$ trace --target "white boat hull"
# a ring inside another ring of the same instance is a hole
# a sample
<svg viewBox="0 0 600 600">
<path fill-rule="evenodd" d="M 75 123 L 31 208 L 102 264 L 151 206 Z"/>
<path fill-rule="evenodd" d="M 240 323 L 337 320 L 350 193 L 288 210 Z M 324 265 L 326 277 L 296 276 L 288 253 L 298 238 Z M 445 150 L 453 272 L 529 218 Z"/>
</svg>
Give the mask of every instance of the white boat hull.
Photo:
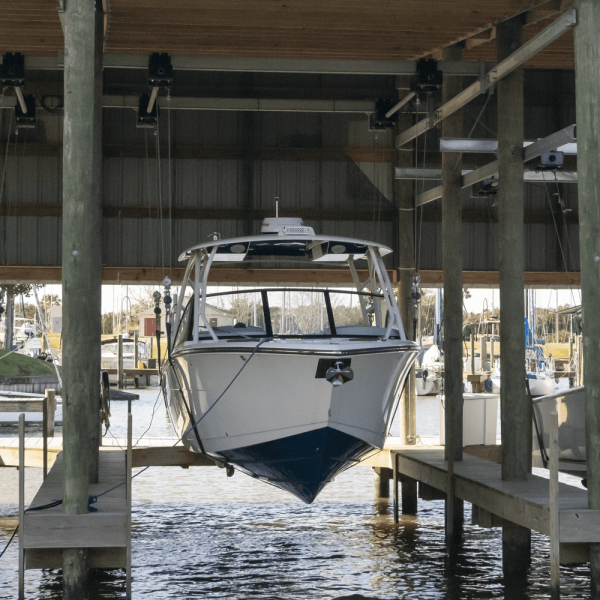
<svg viewBox="0 0 600 600">
<path fill-rule="evenodd" d="M 212 348 L 194 346 L 190 343 L 175 353 L 163 379 L 163 385 L 172 422 L 187 448 L 223 458 L 255 476 L 262 477 L 310 502 L 335 474 L 374 448 L 382 448 L 388 432 L 401 388 L 417 353 L 417 346 L 409 342 L 348 341 L 339 338 L 334 340 L 278 340 L 265 343 L 253 357 L 231 386 L 227 387 L 249 357 L 255 343 L 215 343 Z M 337 360 L 349 361 L 355 378 L 336 388 L 324 378 L 325 370 Z M 191 429 L 192 419 L 199 424 Z"/>
<path fill-rule="evenodd" d="M 535 376 L 528 372 L 527 376 L 529 383 L 530 392 L 532 396 L 545 396 L 554 393 L 556 386 L 555 380 L 553 374 L 546 374 L 542 373 Z M 499 375 L 493 374 L 490 379 L 492 387 L 491 392 L 496 394 L 500 393 L 501 384 L 500 383 L 501 379 Z"/>
<path fill-rule="evenodd" d="M 551 422 L 551 413 L 558 412 L 558 422 L 559 426 L 558 435 L 560 454 L 560 459 L 574 461 L 585 461 L 587 457 L 586 450 L 585 411 L 585 400 L 584 387 L 578 387 L 535 399 L 533 403 L 536 421 L 544 448 L 549 454 L 549 445 Z M 534 456 L 539 455 L 539 442 L 534 428 L 533 450 Z"/>
</svg>

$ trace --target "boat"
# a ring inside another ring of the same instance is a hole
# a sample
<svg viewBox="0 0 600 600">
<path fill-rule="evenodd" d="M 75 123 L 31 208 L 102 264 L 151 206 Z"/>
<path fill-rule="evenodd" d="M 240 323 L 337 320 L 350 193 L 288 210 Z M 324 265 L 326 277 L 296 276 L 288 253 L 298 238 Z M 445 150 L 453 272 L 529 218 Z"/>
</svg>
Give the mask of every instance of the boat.
<svg viewBox="0 0 600 600">
<path fill-rule="evenodd" d="M 119 343 L 118 336 L 101 340 L 101 369 L 105 370 L 112 369 L 118 369 L 118 347 Z M 135 338 L 123 337 L 123 369 L 134 369 L 138 367 L 135 360 Z M 138 363 L 142 362 L 146 363 L 149 357 L 148 350 L 146 342 L 138 340 Z M 115 383 L 118 379 L 117 375 L 110 375 L 110 381 Z"/>
<path fill-rule="evenodd" d="M 585 478 L 587 457 L 586 448 L 585 415 L 585 386 L 580 386 L 533 399 L 534 410 L 533 447 L 534 466 L 546 467 L 549 454 L 550 424 L 551 413 L 556 412 L 558 416 L 559 470 Z"/>
<path fill-rule="evenodd" d="M 415 372 L 415 388 L 417 396 L 422 396 L 434 394 L 438 394 L 443 390 L 444 376 L 444 357 L 442 349 L 443 345 L 442 334 L 442 289 L 436 290 L 435 314 L 434 319 L 432 344 L 428 347 L 423 347 L 417 358 Z M 422 339 L 421 346 L 423 346 Z"/>
<path fill-rule="evenodd" d="M 432 344 L 419 355 L 418 361 L 418 365 L 415 370 L 415 380 L 416 394 L 419 396 L 438 394 L 443 390 L 444 357 L 437 344 Z"/>
<path fill-rule="evenodd" d="M 168 359 L 162 364 L 161 385 L 170 418 L 186 449 L 209 455 L 232 475 L 234 468 L 293 494 L 309 504 L 333 477 L 383 446 L 408 373 L 419 351 L 419 346 L 406 338 L 394 293 L 382 257 L 392 251 L 381 244 L 351 238 L 316 235 L 311 227 L 304 226 L 301 219 L 267 218 L 263 223 L 260 235 L 221 240 L 217 233 L 211 240 L 184 251 L 179 260 L 188 262 L 178 298 L 186 299 L 186 287 L 194 292 L 186 305 L 175 298 L 172 312 L 167 314 Z M 350 268 L 354 289 L 292 288 L 273 287 L 206 293 L 210 268 L 216 263 L 266 263 L 299 266 L 342 264 Z M 236 319 L 233 325 L 216 326 L 205 316 L 208 304 L 227 310 Z M 356 261 L 365 261 L 368 275 L 365 282 L 360 282 Z M 167 280 L 165 307 L 171 302 Z"/>
<path fill-rule="evenodd" d="M 526 371 L 527 385 L 531 396 L 546 396 L 554 393 L 556 388 L 554 359 L 550 356 L 547 358 L 540 342 L 546 343 L 536 338 L 527 318 L 526 317 L 524 322 L 525 330 L 525 338 L 526 344 L 525 351 Z M 500 394 L 501 369 L 499 360 L 495 362 L 493 374 L 490 376 L 492 387 L 491 392 Z"/>
</svg>

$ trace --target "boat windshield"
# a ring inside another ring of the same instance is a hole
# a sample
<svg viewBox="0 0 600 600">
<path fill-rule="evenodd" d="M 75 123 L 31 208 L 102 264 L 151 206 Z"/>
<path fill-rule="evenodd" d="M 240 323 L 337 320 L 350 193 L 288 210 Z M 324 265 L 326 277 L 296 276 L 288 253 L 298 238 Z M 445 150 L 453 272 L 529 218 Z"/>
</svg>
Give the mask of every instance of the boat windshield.
<svg viewBox="0 0 600 600">
<path fill-rule="evenodd" d="M 199 318 L 199 342 L 213 339 L 208 328 L 207 322 L 219 339 L 247 337 L 378 337 L 384 335 L 389 317 L 383 294 L 340 290 L 291 289 L 275 288 L 275 289 L 240 291 L 207 294 L 205 304 L 205 319 Z M 190 299 L 182 317 L 175 341 L 175 346 L 193 339 L 193 303 Z M 399 338 L 399 332 L 393 328 L 390 337 Z"/>
</svg>

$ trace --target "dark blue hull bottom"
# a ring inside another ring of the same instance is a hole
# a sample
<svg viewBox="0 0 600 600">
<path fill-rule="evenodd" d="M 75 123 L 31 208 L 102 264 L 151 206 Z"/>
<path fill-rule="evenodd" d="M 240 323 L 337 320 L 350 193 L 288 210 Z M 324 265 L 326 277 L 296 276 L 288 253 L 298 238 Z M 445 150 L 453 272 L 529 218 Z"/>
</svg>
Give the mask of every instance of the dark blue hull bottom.
<svg viewBox="0 0 600 600">
<path fill-rule="evenodd" d="M 311 503 L 328 482 L 339 473 L 374 449 L 370 444 L 332 428 L 327 427 L 273 441 L 221 452 L 219 453 L 229 461 L 257 477 L 265 478 L 275 486 L 291 493 L 307 503 Z"/>
</svg>

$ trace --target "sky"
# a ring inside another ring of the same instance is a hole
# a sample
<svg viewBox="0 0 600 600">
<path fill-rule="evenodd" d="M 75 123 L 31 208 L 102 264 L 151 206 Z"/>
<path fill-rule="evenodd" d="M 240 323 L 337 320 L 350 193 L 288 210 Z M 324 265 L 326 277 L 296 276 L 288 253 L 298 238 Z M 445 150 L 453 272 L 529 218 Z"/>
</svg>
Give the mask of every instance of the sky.
<svg viewBox="0 0 600 600">
<path fill-rule="evenodd" d="M 117 311 L 128 306 L 126 297 L 128 291 L 130 297 L 139 294 L 138 286 L 110 285 L 102 285 L 102 313 Z M 465 300 L 465 306 L 469 312 L 479 313 L 483 309 L 485 300 L 489 308 L 500 308 L 499 289 L 481 288 L 470 288 L 471 298 Z M 536 307 L 555 309 L 557 290 L 535 289 Z M 577 288 L 558 290 L 558 301 L 560 306 L 567 305 L 581 305 L 581 291 Z M 62 294 L 61 285 L 47 285 L 44 290 L 39 291 L 40 297 L 44 294 Z M 213 286 L 209 286 L 209 292 L 217 291 Z M 162 292 L 162 286 L 155 287 Z"/>
</svg>

